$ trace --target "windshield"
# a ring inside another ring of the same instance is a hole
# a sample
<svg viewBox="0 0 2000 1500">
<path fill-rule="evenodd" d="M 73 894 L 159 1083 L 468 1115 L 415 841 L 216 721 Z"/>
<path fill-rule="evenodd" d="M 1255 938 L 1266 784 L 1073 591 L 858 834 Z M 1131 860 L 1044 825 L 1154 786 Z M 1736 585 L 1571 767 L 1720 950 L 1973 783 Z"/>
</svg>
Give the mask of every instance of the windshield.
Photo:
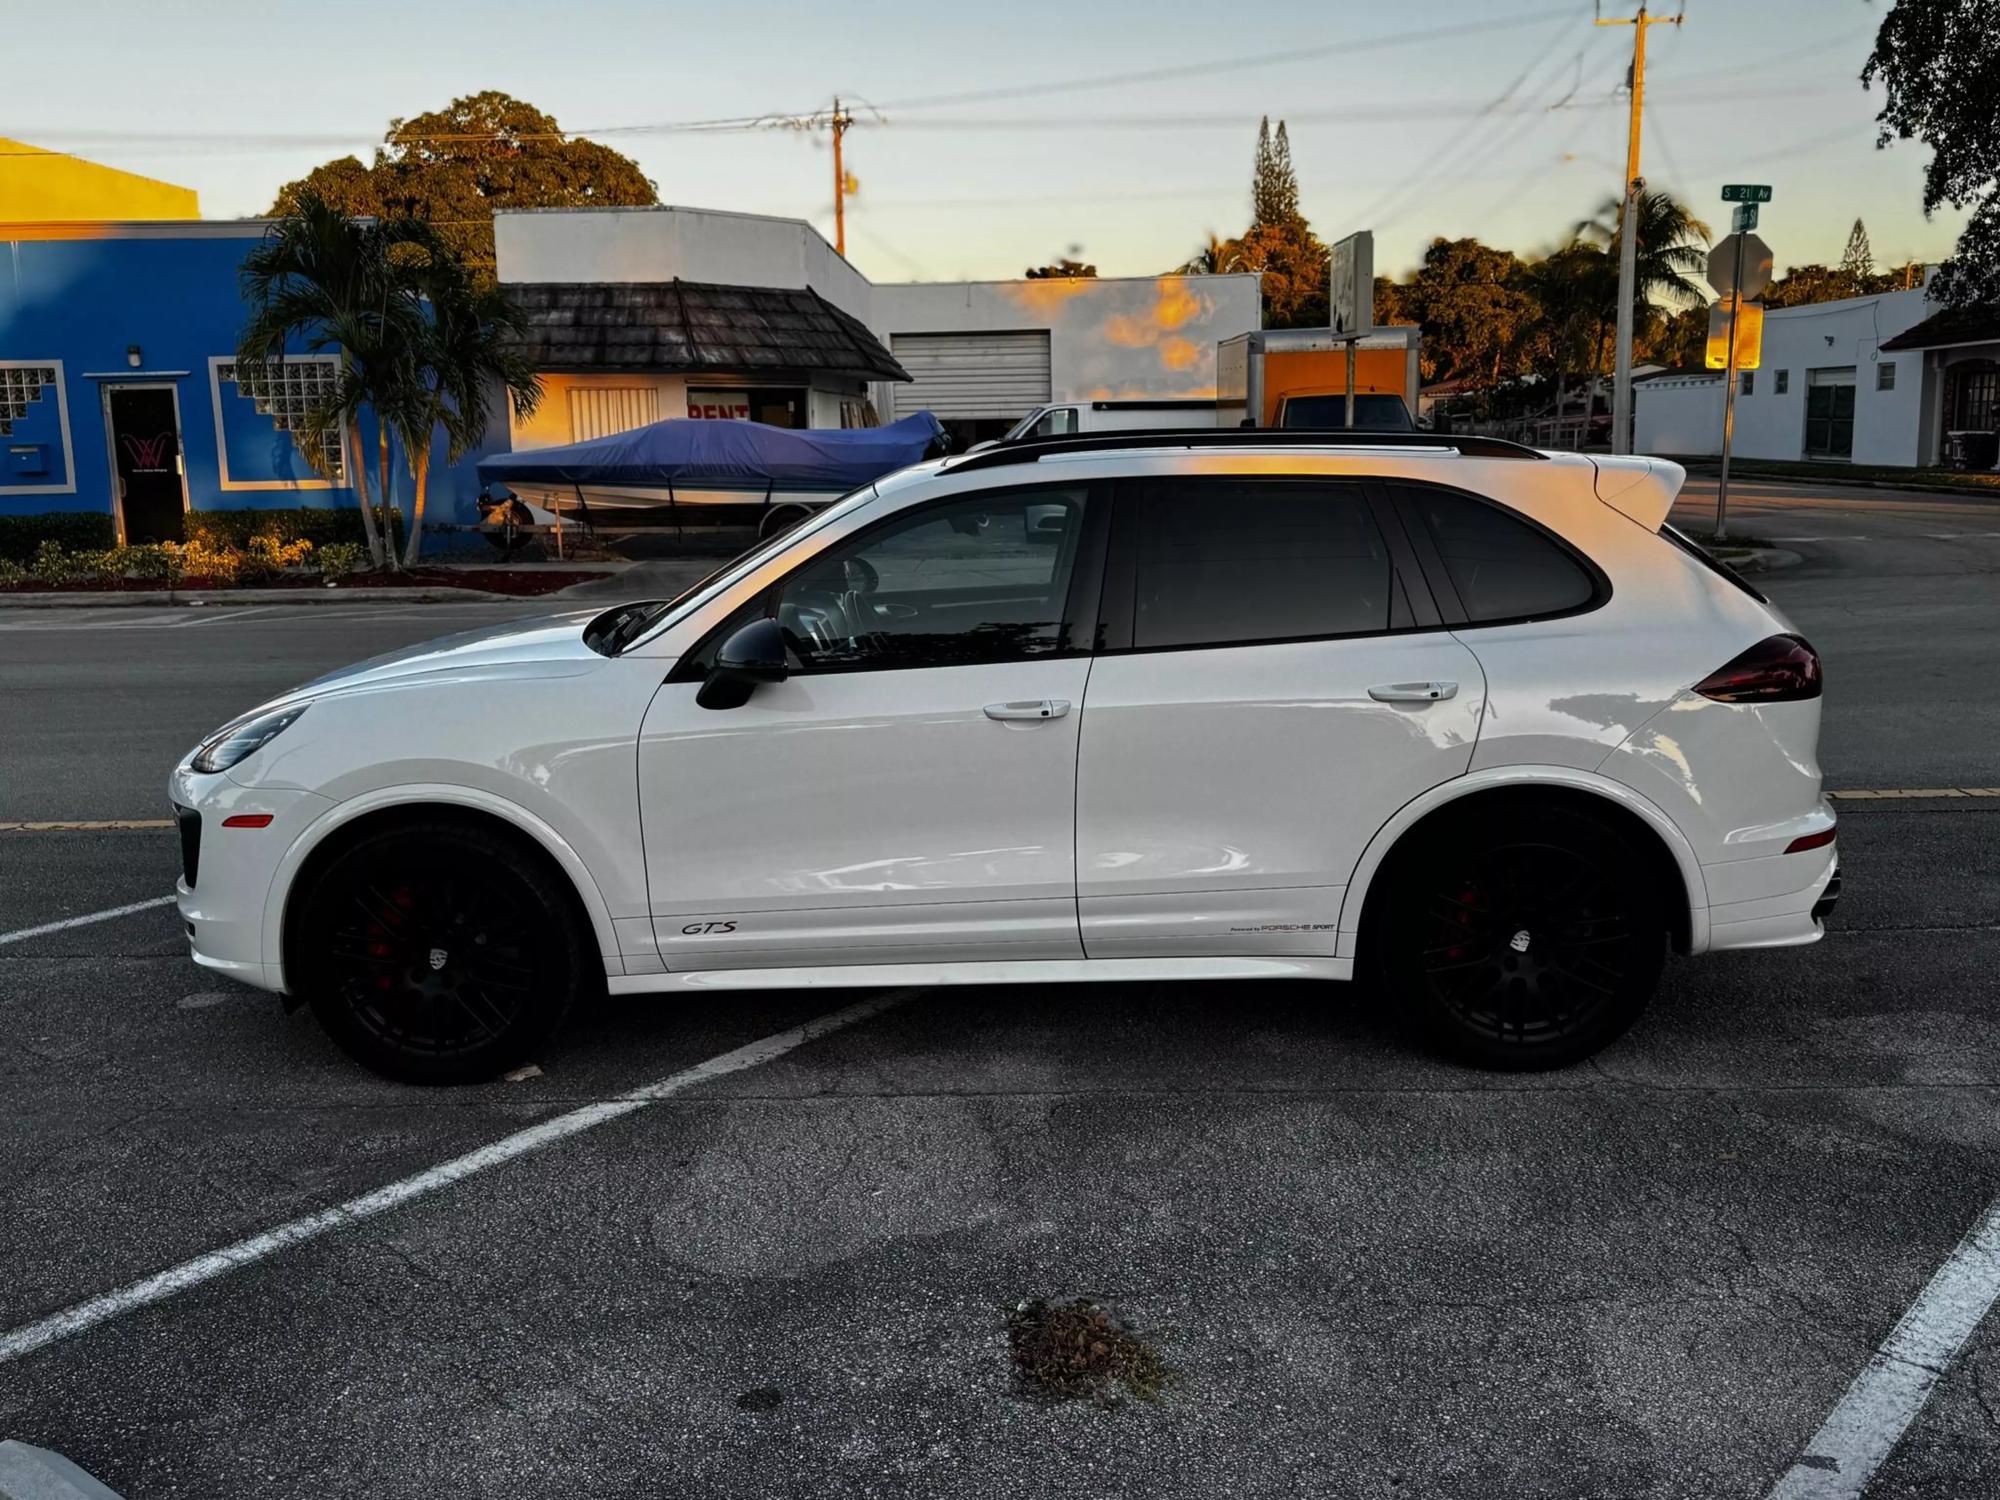
<svg viewBox="0 0 2000 1500">
<path fill-rule="evenodd" d="M 873 481 L 841 497 L 795 527 L 775 535 L 727 561 L 672 598 L 664 601 L 639 601 L 621 605 L 590 621 L 583 638 L 590 648 L 608 656 L 617 656 L 683 615 L 740 576 L 753 570 L 779 551 L 825 527 L 877 493 Z"/>
</svg>

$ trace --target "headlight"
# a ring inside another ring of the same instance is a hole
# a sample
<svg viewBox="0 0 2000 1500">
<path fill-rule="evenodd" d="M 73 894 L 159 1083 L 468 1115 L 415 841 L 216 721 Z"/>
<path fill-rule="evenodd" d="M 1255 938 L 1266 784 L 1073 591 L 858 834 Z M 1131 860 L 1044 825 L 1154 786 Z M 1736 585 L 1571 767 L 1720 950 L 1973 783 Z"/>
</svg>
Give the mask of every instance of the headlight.
<svg viewBox="0 0 2000 1500">
<path fill-rule="evenodd" d="M 304 713 L 307 705 L 301 705 L 241 720 L 227 726 L 204 743 L 191 762 L 193 770 L 206 774 L 222 772 L 241 762 L 277 736 Z"/>
</svg>

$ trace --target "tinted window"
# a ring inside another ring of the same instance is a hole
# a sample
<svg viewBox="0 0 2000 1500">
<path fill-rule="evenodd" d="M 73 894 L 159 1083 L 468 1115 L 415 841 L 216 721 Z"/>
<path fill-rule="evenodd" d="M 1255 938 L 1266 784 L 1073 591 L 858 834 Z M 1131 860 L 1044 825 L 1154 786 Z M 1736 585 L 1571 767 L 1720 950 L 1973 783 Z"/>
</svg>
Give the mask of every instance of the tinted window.
<svg viewBox="0 0 2000 1500">
<path fill-rule="evenodd" d="M 1319 395 L 1285 398 L 1281 425 L 1288 429 L 1346 429 L 1346 395 L 1336 395 Z M 1356 393 L 1354 428 L 1358 430 L 1406 432 L 1415 430 L 1403 398 L 1396 395 Z"/>
<path fill-rule="evenodd" d="M 1472 623 L 1548 616 L 1582 608 L 1593 600 L 1597 588 L 1590 574 L 1558 544 L 1521 519 L 1494 505 L 1441 490 L 1406 489 L 1403 493 L 1422 518 L 1436 544 L 1448 575 Z"/>
<path fill-rule="evenodd" d="M 895 519 L 851 542 L 835 545 L 781 585 L 775 614 L 806 671 L 947 665 L 1020 659 L 1054 652 L 1065 647 L 1064 612 L 1082 529 L 1086 492 L 1079 488 L 985 493 Z"/>
<path fill-rule="evenodd" d="M 1138 648 L 1224 644 L 1381 631 L 1389 626 L 1391 591 L 1390 558 L 1363 497 L 1356 487 L 1220 480 L 1178 482 L 1147 487 L 1126 511 L 1136 529 L 1134 644 Z"/>
</svg>

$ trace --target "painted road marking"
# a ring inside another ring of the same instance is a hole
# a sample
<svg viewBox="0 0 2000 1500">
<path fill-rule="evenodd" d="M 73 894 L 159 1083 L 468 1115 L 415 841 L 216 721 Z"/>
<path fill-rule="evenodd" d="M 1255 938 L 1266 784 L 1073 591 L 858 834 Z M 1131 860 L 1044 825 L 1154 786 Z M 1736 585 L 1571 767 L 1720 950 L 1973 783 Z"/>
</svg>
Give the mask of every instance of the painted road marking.
<svg viewBox="0 0 2000 1500">
<path fill-rule="evenodd" d="M 254 1263 L 290 1247 L 371 1218 L 547 1146 L 635 1112 L 702 1083 L 765 1064 L 813 1040 L 875 1016 L 920 992 L 903 988 L 851 1005 L 720 1055 L 639 1089 L 562 1114 L 398 1181 L 201 1256 L 18 1329 L 0 1335 L 1 1364 Z"/>
<path fill-rule="evenodd" d="M 53 832 L 172 829 L 176 826 L 173 819 L 117 819 L 101 820 L 72 819 L 66 820 L 10 821 L 0 822 L 0 832 Z"/>
<path fill-rule="evenodd" d="M 15 943 L 48 934 L 105 921 L 159 907 L 175 901 L 176 895 L 166 895 L 80 916 L 56 921 L 0 934 L 0 945 Z"/>
<path fill-rule="evenodd" d="M 2000 787 L 1941 787 L 1935 788 L 1846 790 L 1826 792 L 1828 799 L 1850 801 L 1926 799 L 1957 799 L 2000 798 Z"/>
<path fill-rule="evenodd" d="M 2000 1200 L 1996 1200 L 1967 1234 L 1881 1344 L 1797 1460 L 1770 1491 L 1768 1500 L 1858 1500 L 1930 1397 L 1935 1386 L 2000 1294 Z"/>
</svg>

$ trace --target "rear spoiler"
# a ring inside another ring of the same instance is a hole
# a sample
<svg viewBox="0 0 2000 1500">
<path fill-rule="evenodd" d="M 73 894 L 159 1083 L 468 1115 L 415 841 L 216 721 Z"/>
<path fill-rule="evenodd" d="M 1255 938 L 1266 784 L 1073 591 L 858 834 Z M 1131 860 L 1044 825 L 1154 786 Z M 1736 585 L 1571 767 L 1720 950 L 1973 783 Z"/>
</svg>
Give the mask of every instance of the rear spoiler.
<svg viewBox="0 0 2000 1500">
<path fill-rule="evenodd" d="M 1679 464 L 1660 458 L 1591 456 L 1595 469 L 1595 491 L 1599 499 L 1649 530 L 1657 531 L 1666 519 L 1686 479 L 1686 470 Z"/>
</svg>

